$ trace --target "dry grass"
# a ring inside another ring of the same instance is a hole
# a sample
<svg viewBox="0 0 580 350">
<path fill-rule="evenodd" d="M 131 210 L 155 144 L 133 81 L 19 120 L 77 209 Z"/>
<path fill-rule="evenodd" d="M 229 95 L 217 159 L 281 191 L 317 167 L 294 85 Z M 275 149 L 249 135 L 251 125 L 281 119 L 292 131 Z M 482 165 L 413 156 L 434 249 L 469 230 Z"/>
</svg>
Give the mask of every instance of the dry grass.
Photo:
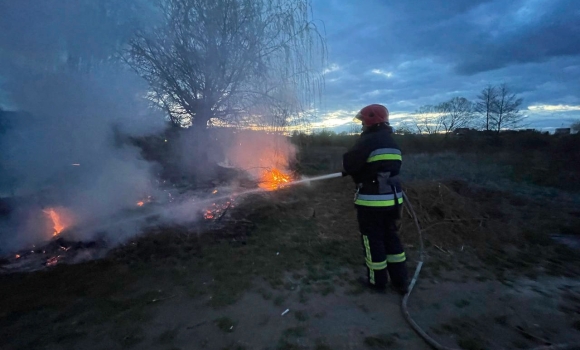
<svg viewBox="0 0 580 350">
<path fill-rule="evenodd" d="M 406 186 L 405 191 L 413 207 L 426 238 L 433 244 L 448 246 L 456 246 L 465 244 L 466 240 L 472 241 L 477 240 L 486 233 L 482 223 L 487 220 L 482 214 L 478 204 L 452 190 L 445 182 L 418 182 Z M 413 231 L 414 226 L 410 216 L 410 212 L 406 210 L 402 230 L 406 232 Z"/>
<path fill-rule="evenodd" d="M 330 281 L 353 267 L 360 267 L 364 261 L 352 199 L 354 186 L 349 178 L 331 180 L 248 198 L 231 212 L 231 217 L 223 220 L 224 227 L 199 235 L 184 227 L 163 228 L 117 250 L 105 261 L 73 266 L 60 266 L 48 272 L 0 277 L 1 324 L 0 341 L 10 342 L 16 348 L 28 348 L 44 344 L 57 344 L 93 331 L 104 323 L 103 332 L 110 332 L 112 328 L 123 330 L 110 335 L 117 342 L 128 345 L 142 341 L 141 329 L 132 327 L 136 320 L 146 317 L 151 300 L 160 298 L 159 293 L 142 287 L 153 279 L 165 286 L 162 297 L 173 296 L 173 288 L 186 289 L 193 298 L 207 293 L 213 297 L 211 303 L 217 307 L 233 303 L 258 279 L 268 282 L 274 293 L 262 293 L 272 299 L 288 292 L 287 276 L 292 275 L 292 285 L 300 283 L 300 298 L 306 300 L 309 293 L 332 293 Z M 405 185 L 405 190 L 419 216 L 431 256 L 439 253 L 446 257 L 445 264 L 457 266 L 453 261 L 463 246 L 477 248 L 488 265 L 527 273 L 542 266 L 554 274 L 566 274 L 580 266 L 577 255 L 552 243 L 548 234 L 559 230 L 569 232 L 578 226 L 572 213 L 578 211 L 561 203 L 510 194 L 504 191 L 475 186 L 465 181 L 416 180 Z M 417 245 L 417 233 L 407 213 L 402 221 L 401 233 L 407 245 Z M 61 335 L 35 332 L 48 320 L 55 328 L 62 327 Z M 77 334 L 70 333 L 70 322 L 82 322 L 83 326 L 76 327 Z M 512 253 L 504 251 L 509 244 L 519 248 Z M 412 264 L 414 248 L 408 250 Z M 437 266 L 434 258 L 426 266 Z M 216 280 L 205 286 L 202 281 Z"/>
<path fill-rule="evenodd" d="M 451 152 L 432 154 L 413 154 L 404 156 L 403 173 L 406 181 L 426 181 L 459 180 L 488 189 L 505 192 L 515 195 L 552 200 L 556 197 L 560 197 L 565 200 L 580 204 L 580 194 L 570 193 L 558 188 L 537 185 L 516 179 L 513 167 L 505 162 L 501 162 L 496 158 L 490 155 L 462 154 Z"/>
</svg>

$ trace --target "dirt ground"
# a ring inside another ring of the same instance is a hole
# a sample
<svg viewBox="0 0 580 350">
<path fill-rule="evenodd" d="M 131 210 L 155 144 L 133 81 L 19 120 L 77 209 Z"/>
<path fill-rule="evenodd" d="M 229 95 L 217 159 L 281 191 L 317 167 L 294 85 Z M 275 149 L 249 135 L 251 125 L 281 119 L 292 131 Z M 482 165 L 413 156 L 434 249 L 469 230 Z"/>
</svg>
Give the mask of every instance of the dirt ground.
<svg viewBox="0 0 580 350">
<path fill-rule="evenodd" d="M 0 275 L 0 349 L 426 349 L 430 348 L 404 321 L 400 308 L 401 297 L 391 291 L 381 295 L 367 290 L 356 281 L 364 272 L 364 260 L 352 203 L 352 186 L 348 179 L 337 179 L 247 198 L 225 218 L 222 227 L 200 234 L 197 228 L 167 227 L 146 234 L 111 252 L 106 259 L 75 265 L 62 265 L 36 273 Z M 444 345 L 465 349 L 525 349 L 548 344 L 580 342 L 580 262 L 578 252 L 550 240 L 550 234 L 577 234 L 578 210 L 570 204 L 550 206 L 550 214 L 539 217 L 532 213 L 549 210 L 545 201 L 480 190 L 458 183 L 410 183 L 407 190 L 425 230 L 425 264 L 409 302 L 410 313 L 421 327 Z M 401 225 L 401 235 L 407 248 L 410 271 L 414 271 L 418 258 L 418 236 L 407 213 Z M 471 210 L 468 223 L 463 211 Z M 420 194 L 434 192 L 431 199 Z"/>
</svg>

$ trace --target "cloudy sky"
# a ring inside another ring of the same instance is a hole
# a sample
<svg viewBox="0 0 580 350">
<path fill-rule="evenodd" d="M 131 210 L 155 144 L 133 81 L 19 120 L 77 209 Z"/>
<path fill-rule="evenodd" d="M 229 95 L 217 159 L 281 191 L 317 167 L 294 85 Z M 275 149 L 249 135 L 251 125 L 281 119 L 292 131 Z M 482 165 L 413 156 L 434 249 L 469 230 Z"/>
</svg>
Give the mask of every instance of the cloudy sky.
<svg viewBox="0 0 580 350">
<path fill-rule="evenodd" d="M 323 21 L 327 38 L 329 66 L 326 70 L 326 87 L 320 122 L 315 125 L 346 131 L 357 110 L 368 104 L 381 103 L 390 108 L 393 124 L 422 105 L 439 103 L 459 95 L 474 101 L 485 85 L 505 83 L 524 100 L 523 111 L 529 118 L 530 127 L 546 130 L 569 125 L 580 118 L 580 0 L 367 0 L 363 1 L 313 0 L 314 18 Z"/>
<path fill-rule="evenodd" d="M 580 118 L 580 0 L 312 0 L 314 18 L 326 36 L 328 49 L 328 66 L 325 71 L 326 90 L 315 127 L 333 128 L 338 131 L 351 129 L 353 117 L 360 108 L 370 103 L 383 103 L 389 108 L 394 125 L 422 105 L 440 103 L 459 95 L 474 101 L 484 86 L 505 83 L 524 100 L 523 111 L 528 117 L 530 127 L 546 130 L 569 125 Z M 82 9 L 74 5 L 80 0 L 0 0 L 0 13 L 8 13 L 12 16 L 0 16 L 0 33 L 9 33 L 0 37 L 0 105 L 11 106 L 7 93 L 11 88 L 6 81 L 10 75 L 20 82 L 23 74 L 28 74 L 33 63 L 49 61 L 50 53 L 56 54 L 64 36 L 74 53 L 100 55 L 98 49 L 109 48 L 111 42 L 121 41 L 128 34 L 93 18 L 93 11 L 78 12 Z M 146 16 L 133 8 L 140 0 L 118 3 L 118 21 L 130 23 L 136 13 Z M 24 72 L 14 69 L 14 64 L 4 64 L 3 58 L 27 67 Z M 97 3 L 85 0 L 89 5 Z"/>
</svg>

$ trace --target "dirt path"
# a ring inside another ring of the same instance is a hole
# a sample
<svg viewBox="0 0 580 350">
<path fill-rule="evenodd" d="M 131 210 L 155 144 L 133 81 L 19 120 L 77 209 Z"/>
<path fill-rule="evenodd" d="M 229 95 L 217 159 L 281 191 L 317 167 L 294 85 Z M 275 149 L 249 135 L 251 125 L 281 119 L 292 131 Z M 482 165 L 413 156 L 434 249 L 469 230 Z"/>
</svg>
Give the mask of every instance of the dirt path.
<svg viewBox="0 0 580 350">
<path fill-rule="evenodd" d="M 98 334 L 90 335 L 74 345 L 75 348 L 92 349 L 119 349 L 132 346 L 141 349 L 346 349 L 359 349 L 366 346 L 370 347 L 400 349 L 425 349 L 429 348 L 404 323 L 399 309 L 400 297 L 394 293 L 382 294 L 364 292 L 358 288 L 344 287 L 325 295 L 314 293 L 303 297 L 298 290 L 283 292 L 263 286 L 257 291 L 250 291 L 234 304 L 217 310 L 207 305 L 211 295 L 193 299 L 182 295 L 160 302 L 148 311 L 153 315 L 140 324 L 138 343 L 133 345 L 131 339 L 135 335 L 133 327 L 126 328 L 120 338 L 126 341 L 123 345 L 112 339 L 103 338 Z M 47 347 L 51 349 L 62 349 L 66 346 Z"/>
<path fill-rule="evenodd" d="M 396 349 L 426 349 L 425 344 L 404 324 L 399 309 L 399 298 L 395 295 L 362 294 L 358 296 L 347 295 L 344 290 L 340 290 L 326 296 L 315 295 L 303 302 L 298 301 L 298 293 L 290 293 L 284 301 L 268 300 L 258 293 L 250 292 L 235 304 L 220 310 L 203 307 L 203 301 L 173 300 L 160 307 L 156 316 L 147 329 L 147 334 L 161 334 L 168 330 L 176 332 L 171 345 L 182 349 L 195 348 L 221 349 L 225 348 L 262 349 L 290 349 L 297 348 L 314 349 L 359 349 L 364 347 L 365 342 Z M 155 343 L 141 348 L 159 349 Z M 286 309 L 290 311 L 282 315 Z"/>
<path fill-rule="evenodd" d="M 393 292 L 382 294 L 369 292 L 355 283 L 355 274 L 349 274 L 344 283 L 334 280 L 336 287 L 326 291 L 303 291 L 308 287 L 298 282 L 289 288 L 275 289 L 265 282 L 257 283 L 233 304 L 219 308 L 211 307 L 213 295 L 209 293 L 192 298 L 183 287 L 164 292 L 158 296 L 150 295 L 143 314 L 118 322 L 114 318 L 103 325 L 94 325 L 80 337 L 71 339 L 64 338 L 32 348 L 57 349 L 316 349 L 429 349 L 425 342 L 415 334 L 403 319 L 400 310 L 400 297 Z M 529 348 L 545 344 L 542 340 L 553 343 L 580 342 L 580 331 L 572 324 L 580 309 L 580 282 L 564 278 L 520 279 L 507 284 L 496 281 L 478 281 L 453 272 L 434 279 L 426 276 L 420 280 L 410 302 L 410 313 L 423 328 L 444 345 L 466 349 L 498 349 Z M 217 283 L 209 278 L 203 284 Z"/>
</svg>

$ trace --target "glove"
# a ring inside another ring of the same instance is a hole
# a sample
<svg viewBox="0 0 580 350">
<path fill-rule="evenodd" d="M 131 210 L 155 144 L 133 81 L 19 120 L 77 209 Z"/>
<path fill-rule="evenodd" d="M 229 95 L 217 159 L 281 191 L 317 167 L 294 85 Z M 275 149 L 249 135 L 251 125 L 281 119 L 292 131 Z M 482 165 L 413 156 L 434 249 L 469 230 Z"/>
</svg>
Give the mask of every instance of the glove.
<svg viewBox="0 0 580 350">
<path fill-rule="evenodd" d="M 345 177 L 349 175 L 346 171 L 342 171 L 341 173 L 343 178 L 344 177 Z"/>
</svg>

